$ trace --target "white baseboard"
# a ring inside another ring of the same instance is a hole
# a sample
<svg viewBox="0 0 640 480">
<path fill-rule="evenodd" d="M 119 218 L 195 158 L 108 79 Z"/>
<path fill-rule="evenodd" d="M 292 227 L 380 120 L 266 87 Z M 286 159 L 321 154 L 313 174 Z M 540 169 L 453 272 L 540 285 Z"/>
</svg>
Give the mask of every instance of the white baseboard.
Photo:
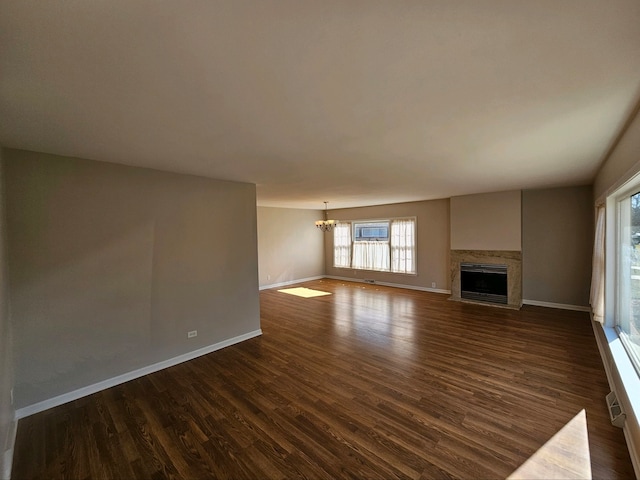
<svg viewBox="0 0 640 480">
<path fill-rule="evenodd" d="M 17 419 L 11 422 L 6 441 L 5 450 L 3 453 L 2 464 L 2 470 L 0 471 L 1 479 L 4 480 L 10 480 L 11 476 L 14 448 L 17 430 Z"/>
<path fill-rule="evenodd" d="M 324 275 L 318 276 L 310 277 L 299 279 L 271 284 L 258 287 L 260 291 L 268 289 L 277 288 L 294 284 L 326 278 Z"/>
<path fill-rule="evenodd" d="M 101 391 L 126 382 L 193 359 L 252 338 L 262 335 L 262 330 L 258 329 L 217 343 L 212 345 L 195 350 L 121 375 L 51 398 L 19 409 L 15 413 L 16 419 L 20 419 L 28 416 Z"/>
<path fill-rule="evenodd" d="M 533 300 L 525 300 L 523 299 L 522 303 L 526 305 L 537 306 L 567 310 L 579 311 L 590 312 L 590 308 L 588 306 L 584 306 L 565 304 L 556 303 L 539 301 Z"/>
<path fill-rule="evenodd" d="M 451 294 L 451 290 L 440 289 L 409 285 L 386 282 L 378 281 L 377 280 L 373 283 L 368 282 L 362 279 L 329 275 L 325 275 L 324 278 L 327 278 L 337 280 L 378 285 L 400 288 L 422 291 L 445 294 Z"/>
</svg>

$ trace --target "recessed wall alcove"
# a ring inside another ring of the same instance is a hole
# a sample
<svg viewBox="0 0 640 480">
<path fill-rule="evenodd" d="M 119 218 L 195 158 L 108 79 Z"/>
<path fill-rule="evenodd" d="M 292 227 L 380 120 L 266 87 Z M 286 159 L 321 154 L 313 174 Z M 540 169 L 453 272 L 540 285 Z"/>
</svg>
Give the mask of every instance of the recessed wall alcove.
<svg viewBox="0 0 640 480">
<path fill-rule="evenodd" d="M 481 302 L 490 305 L 494 305 L 519 309 L 522 304 L 522 256 L 521 251 L 481 250 L 451 250 L 450 261 L 451 295 L 450 300 L 469 302 L 461 297 L 460 264 L 467 263 L 507 265 L 507 304 L 494 304 L 487 302 Z"/>
</svg>

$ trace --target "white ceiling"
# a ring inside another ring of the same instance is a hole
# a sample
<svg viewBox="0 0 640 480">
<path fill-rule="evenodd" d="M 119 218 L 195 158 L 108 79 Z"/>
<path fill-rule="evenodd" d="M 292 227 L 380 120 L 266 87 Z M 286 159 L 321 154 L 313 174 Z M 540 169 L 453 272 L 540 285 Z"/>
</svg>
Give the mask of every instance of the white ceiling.
<svg viewBox="0 0 640 480">
<path fill-rule="evenodd" d="M 0 144 L 9 147 L 67 155 L 258 184 L 258 205 L 306 208 L 345 207 L 439 198 L 472 193 L 590 183 L 608 149 L 640 97 L 640 0 L 208 0 L 0 0 Z"/>
</svg>

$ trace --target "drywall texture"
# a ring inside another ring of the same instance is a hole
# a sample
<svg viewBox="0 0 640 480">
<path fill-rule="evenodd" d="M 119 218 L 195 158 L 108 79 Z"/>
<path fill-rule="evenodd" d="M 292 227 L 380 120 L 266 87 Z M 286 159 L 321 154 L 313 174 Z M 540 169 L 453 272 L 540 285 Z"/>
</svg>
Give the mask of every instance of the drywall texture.
<svg viewBox="0 0 640 480">
<path fill-rule="evenodd" d="M 612 191 L 619 187 L 625 182 L 640 172 L 640 113 L 638 113 L 607 160 L 601 167 L 594 182 L 594 198 L 599 202 L 603 202 L 606 196 L 614 192 Z"/>
<path fill-rule="evenodd" d="M 12 330 L 9 313 L 8 281 L 6 263 L 6 229 L 4 199 L 4 174 L 1 159 L 2 151 L 0 147 L 0 478 L 6 478 L 10 465 L 10 459 L 4 456 L 5 451 L 13 449 L 13 435 L 14 409 L 11 403 L 11 389 L 13 385 Z"/>
<path fill-rule="evenodd" d="M 449 199 L 405 203 L 346 209 L 339 209 L 330 211 L 330 217 L 339 220 L 370 220 L 400 217 L 417 217 L 417 275 L 410 275 L 381 272 L 373 272 L 333 267 L 333 234 L 325 234 L 325 270 L 327 275 L 345 277 L 356 279 L 372 279 L 378 281 L 411 286 L 450 290 L 449 267 Z"/>
<path fill-rule="evenodd" d="M 522 198 L 523 236 L 523 299 L 578 306 L 588 306 L 589 300 L 593 236 L 593 221 L 594 213 L 591 186 L 574 187 L 524 191 Z"/>
<path fill-rule="evenodd" d="M 259 312 L 255 186 L 24 151 L 5 150 L 5 163 L 9 261 L 16 359 L 15 401 L 19 408 L 258 329 L 260 325 Z M 187 339 L 187 331 L 198 330 L 196 338 Z"/>
<path fill-rule="evenodd" d="M 451 198 L 451 250 L 489 250 L 520 251 L 522 247 L 521 236 L 521 191 L 508 191 L 455 197 Z"/>
<path fill-rule="evenodd" d="M 314 222 L 324 217 L 322 212 L 309 210 L 262 207 L 257 207 L 259 279 L 260 287 L 280 284 L 306 278 L 315 277 L 324 275 L 324 260 L 323 250 L 324 234 L 315 227 Z"/>
</svg>

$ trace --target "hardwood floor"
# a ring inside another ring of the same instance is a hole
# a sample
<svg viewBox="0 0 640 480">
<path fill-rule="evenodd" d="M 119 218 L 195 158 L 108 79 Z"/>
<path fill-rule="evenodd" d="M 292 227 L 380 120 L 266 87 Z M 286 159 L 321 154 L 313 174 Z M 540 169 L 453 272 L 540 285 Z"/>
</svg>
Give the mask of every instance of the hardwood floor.
<svg viewBox="0 0 640 480">
<path fill-rule="evenodd" d="M 634 474 L 622 431 L 610 424 L 604 398 L 609 390 L 587 313 L 528 307 L 518 311 L 447 301 L 446 295 L 321 279 L 301 285 L 332 293 L 328 297 L 302 298 L 271 290 L 261 292 L 262 336 L 21 420 L 19 422 L 12 479 L 76 479 L 341 478 L 505 478 L 522 467 L 514 476 L 562 476 L 605 478 L 633 478 Z"/>
</svg>

